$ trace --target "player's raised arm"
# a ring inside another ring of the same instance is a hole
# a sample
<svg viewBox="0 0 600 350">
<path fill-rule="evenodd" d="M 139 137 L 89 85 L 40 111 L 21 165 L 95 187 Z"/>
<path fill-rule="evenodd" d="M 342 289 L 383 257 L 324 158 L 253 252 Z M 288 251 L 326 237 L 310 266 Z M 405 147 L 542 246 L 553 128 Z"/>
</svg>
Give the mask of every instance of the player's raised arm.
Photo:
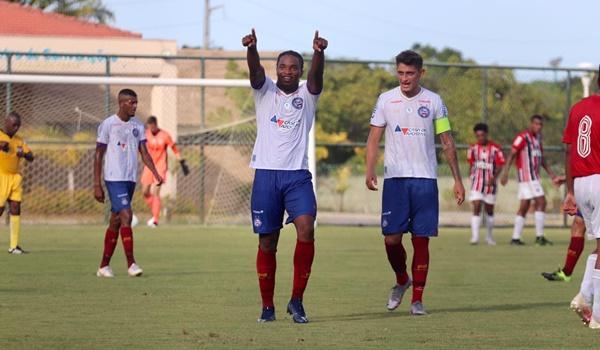
<svg viewBox="0 0 600 350">
<path fill-rule="evenodd" d="M 162 178 L 156 169 L 153 161 L 147 149 L 146 144 L 145 142 L 140 142 L 139 146 L 138 148 L 144 164 L 152 173 L 157 181 L 157 186 L 159 186 L 163 183 L 163 179 Z"/>
<path fill-rule="evenodd" d="M 251 33 L 247 35 L 242 38 L 242 45 L 247 48 L 247 62 L 249 69 L 249 77 L 252 88 L 256 89 L 260 89 L 263 85 L 265 81 L 266 77 L 264 68 L 260 63 L 260 58 L 257 49 L 257 39 L 254 28 L 252 28 Z"/>
<path fill-rule="evenodd" d="M 443 151 L 451 170 L 454 180 L 454 193 L 456 200 L 457 204 L 460 205 L 463 203 L 465 196 L 465 191 L 460 173 L 457 156 L 456 148 L 454 140 L 450 131 L 446 131 L 439 134 L 440 140 L 442 144 Z"/>
<path fill-rule="evenodd" d="M 101 182 L 103 162 L 104 156 L 106 152 L 107 146 L 103 144 L 98 143 L 96 147 L 94 159 L 93 185 L 94 187 L 94 197 L 98 202 L 103 203 L 105 199 L 105 197 Z"/>
<path fill-rule="evenodd" d="M 385 127 L 378 127 L 372 125 L 370 128 L 370 132 L 368 137 L 366 151 L 366 162 L 367 168 L 365 182 L 366 186 L 369 190 L 376 191 L 378 190 L 377 183 L 377 176 L 375 170 L 378 157 L 379 145 L 382 135 L 385 130 Z"/>
<path fill-rule="evenodd" d="M 310 69 L 307 76 L 307 85 L 309 92 L 315 95 L 320 94 L 323 88 L 323 80 L 325 60 L 324 51 L 328 47 L 328 42 L 325 38 L 319 37 L 319 32 L 315 30 L 315 34 L 313 40 L 313 49 L 314 51 Z"/>
</svg>

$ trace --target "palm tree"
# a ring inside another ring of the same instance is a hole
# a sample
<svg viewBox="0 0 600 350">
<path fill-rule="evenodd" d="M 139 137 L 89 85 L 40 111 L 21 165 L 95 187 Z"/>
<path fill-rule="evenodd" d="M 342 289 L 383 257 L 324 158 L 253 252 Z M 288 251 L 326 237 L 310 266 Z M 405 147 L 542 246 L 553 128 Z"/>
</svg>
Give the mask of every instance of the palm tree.
<svg viewBox="0 0 600 350">
<path fill-rule="evenodd" d="M 43 10 L 57 13 L 103 24 L 114 20 L 114 13 L 107 8 L 103 3 L 102 0 L 9 0 L 10 2 L 19 3 L 23 5 L 28 5 Z"/>
</svg>

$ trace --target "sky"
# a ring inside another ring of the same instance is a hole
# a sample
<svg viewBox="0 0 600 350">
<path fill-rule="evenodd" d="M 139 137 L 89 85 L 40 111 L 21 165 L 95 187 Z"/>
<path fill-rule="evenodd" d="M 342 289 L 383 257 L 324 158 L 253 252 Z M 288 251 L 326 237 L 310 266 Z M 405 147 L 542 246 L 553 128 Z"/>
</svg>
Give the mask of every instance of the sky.
<svg viewBox="0 0 600 350">
<path fill-rule="evenodd" d="M 483 64 L 548 66 L 550 60 L 561 56 L 563 67 L 574 67 L 583 62 L 598 63 L 600 56 L 600 31 L 593 26 L 600 12 L 600 0 L 547 1 L 535 0 L 446 0 L 305 0 L 301 1 L 233 0 L 211 0 L 211 6 L 223 6 L 213 11 L 211 19 L 211 46 L 230 50 L 241 50 L 241 39 L 252 27 L 256 28 L 259 50 L 280 51 L 288 48 L 304 52 L 310 51 L 315 29 L 329 41 L 328 57 L 389 60 L 399 52 L 410 47 L 417 42 L 431 45 L 438 48 L 449 47 L 462 51 L 465 56 Z M 116 19 L 113 26 L 141 33 L 148 39 L 175 39 L 179 46 L 201 46 L 204 0 L 103 0 L 107 7 L 115 13 Z"/>
</svg>

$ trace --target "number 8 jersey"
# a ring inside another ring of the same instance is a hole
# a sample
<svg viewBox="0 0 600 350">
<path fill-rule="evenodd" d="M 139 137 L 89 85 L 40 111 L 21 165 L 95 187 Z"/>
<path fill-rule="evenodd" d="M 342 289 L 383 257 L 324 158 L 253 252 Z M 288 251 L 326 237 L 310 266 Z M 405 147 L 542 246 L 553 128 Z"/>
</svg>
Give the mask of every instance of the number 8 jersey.
<svg viewBox="0 0 600 350">
<path fill-rule="evenodd" d="M 571 175 L 574 177 L 583 177 L 595 174 L 600 174 L 600 95 L 595 95 L 584 99 L 574 105 L 571 109 L 570 115 L 563 136 L 563 143 L 571 145 L 570 156 Z"/>
</svg>

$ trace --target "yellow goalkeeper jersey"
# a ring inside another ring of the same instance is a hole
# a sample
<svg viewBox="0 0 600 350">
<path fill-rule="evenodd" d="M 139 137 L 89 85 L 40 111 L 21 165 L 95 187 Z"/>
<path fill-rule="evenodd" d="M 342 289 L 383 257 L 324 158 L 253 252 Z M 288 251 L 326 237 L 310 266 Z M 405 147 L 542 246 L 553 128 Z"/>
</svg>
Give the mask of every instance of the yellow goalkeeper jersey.
<svg viewBox="0 0 600 350">
<path fill-rule="evenodd" d="M 0 129 L 0 142 L 8 142 L 9 146 L 8 151 L 0 150 L 0 174 L 19 174 L 19 167 L 20 159 L 17 155 L 18 149 L 21 147 L 24 153 L 29 153 L 30 149 L 21 137 L 14 135 L 12 138 L 2 131 Z"/>
</svg>

